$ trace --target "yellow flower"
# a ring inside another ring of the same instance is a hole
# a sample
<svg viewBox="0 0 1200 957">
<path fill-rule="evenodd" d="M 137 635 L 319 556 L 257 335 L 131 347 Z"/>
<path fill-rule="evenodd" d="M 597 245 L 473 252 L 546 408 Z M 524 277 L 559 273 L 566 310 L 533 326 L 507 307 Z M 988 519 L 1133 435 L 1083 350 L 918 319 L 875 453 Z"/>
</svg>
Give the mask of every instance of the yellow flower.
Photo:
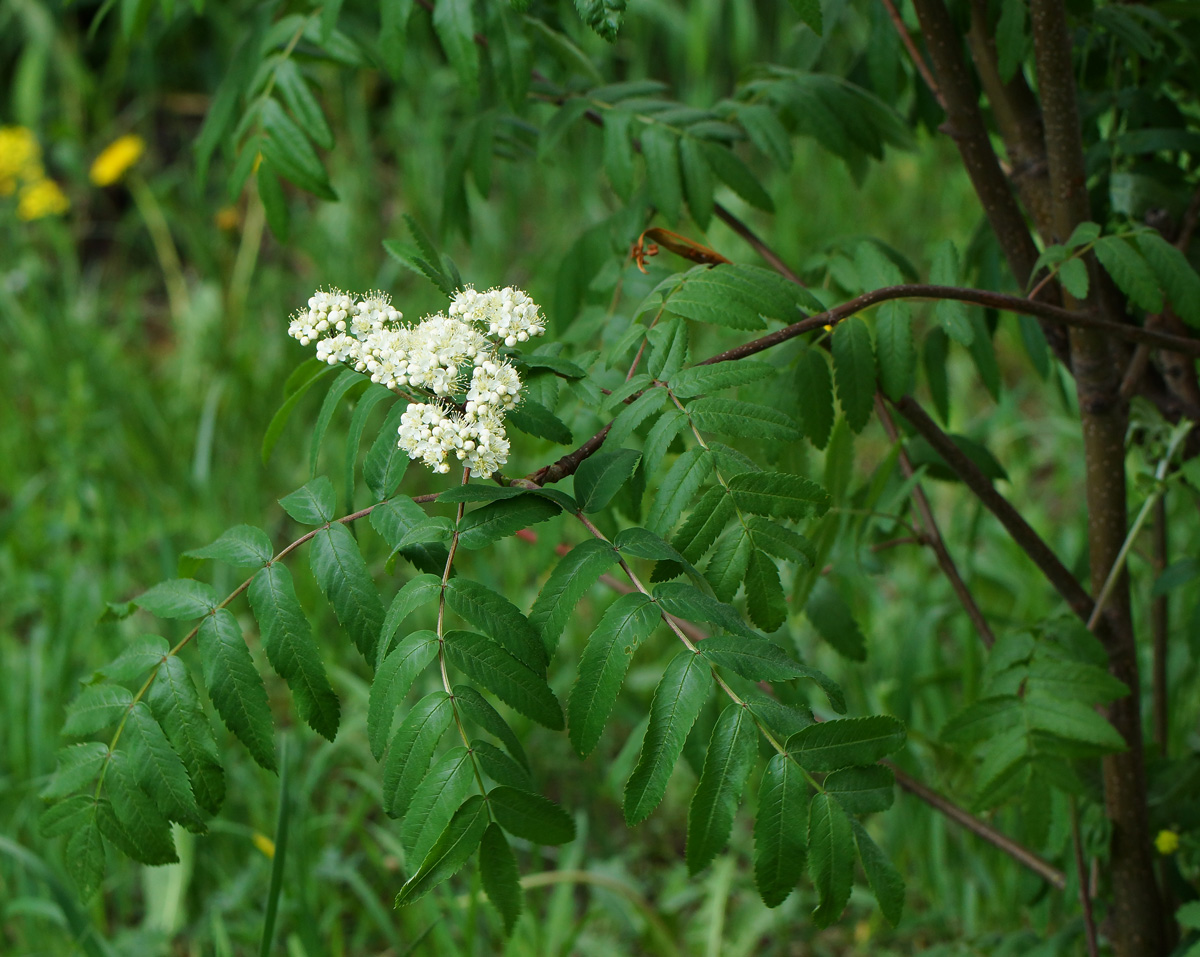
<svg viewBox="0 0 1200 957">
<path fill-rule="evenodd" d="M 1164 829 L 1159 832 L 1155 840 L 1155 845 L 1160 854 L 1164 855 L 1168 855 L 1172 854 L 1178 850 L 1180 842 L 1179 834 L 1172 830 Z"/>
<path fill-rule="evenodd" d="M 67 211 L 70 205 L 69 200 L 55 181 L 44 178 L 23 186 L 20 191 L 17 212 L 19 219 L 30 221 L 53 215 L 58 215 Z"/>
<path fill-rule="evenodd" d="M 25 126 L 0 127 L 0 196 L 12 195 L 16 191 L 19 180 L 36 181 L 42 178 L 40 147 L 32 131 Z"/>
<path fill-rule="evenodd" d="M 219 229 L 227 231 L 237 229 L 240 224 L 240 216 L 236 207 L 230 206 L 225 206 L 216 213 L 214 219 L 215 223 Z"/>
<path fill-rule="evenodd" d="M 91 182 L 97 186 L 103 187 L 111 185 L 116 182 L 138 161 L 145 151 L 145 141 L 135 134 L 128 134 L 117 139 L 102 151 L 92 164 L 89 174 Z"/>
<path fill-rule="evenodd" d="M 265 835 L 260 832 L 255 831 L 252 836 L 252 841 L 257 849 L 269 858 L 273 858 L 275 854 L 275 845 L 273 841 Z"/>
</svg>

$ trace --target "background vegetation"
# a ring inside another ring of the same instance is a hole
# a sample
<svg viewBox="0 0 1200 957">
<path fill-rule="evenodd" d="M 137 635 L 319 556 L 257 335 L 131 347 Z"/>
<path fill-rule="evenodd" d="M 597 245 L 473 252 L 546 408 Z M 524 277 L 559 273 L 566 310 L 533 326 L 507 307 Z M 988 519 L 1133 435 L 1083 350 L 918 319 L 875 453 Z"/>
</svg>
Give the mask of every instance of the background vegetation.
<svg viewBox="0 0 1200 957">
<path fill-rule="evenodd" d="M 228 800 L 203 837 L 176 829 L 180 863 L 151 869 L 112 854 L 101 893 L 85 901 L 63 875 L 61 841 L 37 829 L 67 703 L 96 670 L 151 625 L 144 613 L 121 619 L 108 606 L 199 566 L 182 555 L 240 521 L 265 527 L 278 547 L 295 537 L 275 499 L 308 480 L 310 434 L 321 390 L 303 398 L 265 464 L 258 453 L 289 374 L 309 353 L 284 336 L 287 316 L 319 286 L 388 290 L 409 318 L 441 307 L 442 294 L 382 250 L 386 238 L 409 242 L 404 214 L 430 227 L 469 283 L 521 285 L 543 304 L 568 356 L 615 341 L 643 296 L 670 270 L 665 249 L 643 277 L 626 251 L 645 225 L 645 196 L 632 215 L 606 171 L 600 131 L 555 121 L 563 92 L 626 80 L 659 80 L 680 104 L 705 110 L 757 77 L 760 63 L 851 78 L 905 118 L 878 162 L 824 130 L 789 130 L 783 164 L 745 145 L 738 148 L 775 205 L 773 216 L 722 185 L 715 196 L 831 304 L 861 291 L 862 237 L 878 237 L 925 277 L 949 239 L 979 286 L 1015 291 L 933 98 L 918 77 L 882 4 L 825 2 L 823 40 L 786 3 L 634 2 L 612 45 L 586 28 L 571 5 L 534 3 L 527 14 L 545 26 L 528 95 L 483 68 L 480 95 L 424 4 L 415 5 L 404 41 L 382 37 L 376 4 L 106 4 L 8 0 L 0 14 L 0 125 L 29 132 L 41 153 L 40 168 L 0 197 L 0 790 L 0 950 L 17 954 L 250 954 L 261 944 L 280 802 L 292 809 L 275 942 L 290 955 L 386 953 L 651 954 L 1065 954 L 1082 952 L 1083 927 L 1071 840 L 1072 800 L 1034 795 L 983 815 L 1066 874 L 1061 891 L 907 792 L 870 829 L 907 882 L 903 920 L 891 928 L 864 887 L 856 887 L 842 922 L 819 931 L 808 918 L 817 896 L 809 884 L 771 910 L 753 888 L 751 818 L 740 815 L 728 851 L 696 878 L 684 866 L 685 817 L 704 752 L 689 744 L 662 808 L 638 829 L 626 830 L 619 807 L 650 695 L 674 650 L 664 643 L 639 656 L 598 751 L 580 762 L 564 737 L 524 727 L 535 781 L 577 817 L 574 843 L 522 851 L 527 911 L 507 944 L 471 870 L 408 909 L 390 906 L 407 873 L 394 826 L 384 815 L 365 726 L 368 672 L 352 660 L 305 562 L 293 568 L 342 702 L 342 726 L 331 744 L 295 719 L 282 681 L 267 679 L 290 773 L 281 779 L 257 768 L 215 722 L 228 774 Z M 785 627 L 801 653 L 846 688 L 850 714 L 893 713 L 910 728 L 899 768 L 968 807 L 977 765 L 940 741 L 944 723 L 981 694 L 988 657 L 929 550 L 904 540 L 913 511 L 886 432 L 874 419 L 857 438 L 841 423 L 829 445 L 799 444 L 784 457 L 837 489 L 844 525 L 823 570 L 868 640 L 866 663 L 849 666 L 794 608 Z M 1085 459 L 1070 375 L 1033 348 L 1014 317 L 978 314 L 994 344 L 994 360 L 955 347 L 916 392 L 942 408 L 946 429 L 987 445 L 999 488 L 1085 583 L 1088 533 L 1079 516 Z M 1159 863 L 1178 904 L 1196 897 L 1196 660 L 1200 660 L 1194 491 L 1179 488 L 1155 523 L 1180 530 L 1165 564 L 1144 535 L 1130 557 L 1140 634 L 1149 634 L 1152 597 L 1168 592 L 1170 712 L 1150 761 L 1150 827 L 1179 837 Z M 1065 611 L 1015 544 L 915 440 L 909 447 L 949 549 L 996 633 L 1020 630 Z M 222 92 L 256 62 L 237 55 L 272 31 L 293 44 L 329 129 L 308 125 L 337 202 L 314 198 L 325 184 L 249 176 L 259 131 Z M 1138 82 L 1194 61 L 1194 21 L 1170 24 L 1165 3 L 1122 18 L 1110 7 L 1077 4 L 1074 37 L 1094 51 L 1089 96 L 1134 97 Z M 1193 141 L 1093 155 L 1092 184 L 1119 225 L 1163 207 L 1182 217 L 1195 176 Z M 534 541 L 512 538 L 474 559 L 470 573 L 528 609 L 561 542 L 542 525 Z M 693 209 L 675 227 L 736 262 L 760 263 L 761 250 L 719 216 L 699 228 Z M 1087 776 L 1078 817 L 1085 856 L 1103 863 L 1109 838 L 1097 781 Z M 126 133 L 144 139 L 146 155 L 107 186 L 88 178 L 95 157 Z M 1167 428 L 1150 408 L 1133 413 L 1159 444 L 1130 443 L 1130 474 L 1151 475 Z M 606 596 L 597 589 L 567 631 L 559 691 Z M 524 474 L 560 455 L 548 441 L 517 437 L 512 474 Z M 339 476 L 349 415 L 339 412 L 320 461 Z M 1162 125 L 1196 136 L 1195 101 L 1181 94 Z M 388 547 L 363 535 L 363 547 L 389 598 Z M 478 3 L 476 25 L 492 42 L 510 11 Z M 440 480 L 412 467 L 403 482 L 409 496 L 442 489 Z M 62 190 L 31 207 L 21 190 L 46 180 Z M 241 580 L 218 564 L 204 572 L 223 595 Z M 1117 129 L 1085 98 L 1097 143 Z M 709 332 L 694 350 L 704 356 L 739 340 Z M 1132 514 L 1153 490 L 1149 479 L 1129 485 Z M 581 408 L 566 423 L 586 437 L 595 418 Z M 889 521 L 861 520 L 865 500 Z"/>
</svg>

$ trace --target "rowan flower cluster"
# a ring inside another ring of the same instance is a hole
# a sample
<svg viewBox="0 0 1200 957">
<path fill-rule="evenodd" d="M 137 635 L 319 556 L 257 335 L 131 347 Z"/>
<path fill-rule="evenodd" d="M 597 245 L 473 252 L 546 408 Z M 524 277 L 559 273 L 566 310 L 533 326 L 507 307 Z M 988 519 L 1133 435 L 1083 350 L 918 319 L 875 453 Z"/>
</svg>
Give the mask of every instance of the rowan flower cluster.
<svg viewBox="0 0 1200 957">
<path fill-rule="evenodd" d="M 500 344 L 512 346 L 546 331 L 537 306 L 523 291 L 508 287 L 481 292 L 468 288 L 456 294 L 446 314 L 427 316 L 418 325 L 403 324 L 403 316 L 380 291 L 358 299 L 336 289 L 318 291 L 291 319 L 288 334 L 304 345 L 315 344 L 317 357 L 330 364 L 344 363 L 390 389 L 402 392 L 413 399 L 401 417 L 398 446 L 439 473 L 449 472 L 451 454 L 476 474 L 489 475 L 507 462 L 510 446 L 504 430 L 504 415 L 520 401 L 521 381 L 517 370 L 498 353 Z"/>
</svg>

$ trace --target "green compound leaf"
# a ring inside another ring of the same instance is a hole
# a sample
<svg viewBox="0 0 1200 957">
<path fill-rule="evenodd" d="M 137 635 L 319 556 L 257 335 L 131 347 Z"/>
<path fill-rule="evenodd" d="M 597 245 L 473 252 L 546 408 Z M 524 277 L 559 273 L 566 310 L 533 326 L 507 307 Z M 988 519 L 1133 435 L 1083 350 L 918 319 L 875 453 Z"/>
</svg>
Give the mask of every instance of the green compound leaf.
<svg viewBox="0 0 1200 957">
<path fill-rule="evenodd" d="M 456 577 L 448 582 L 445 593 L 447 603 L 451 609 L 501 645 L 515 657 L 536 672 L 544 674 L 548 663 L 546 650 L 538 633 L 526 617 L 506 598 L 485 585 L 466 578 Z"/>
<path fill-rule="evenodd" d="M 1149 264 L 1175 312 L 1191 327 L 1200 327 L 1200 277 L 1182 252 L 1154 230 L 1137 233 L 1136 240 L 1138 249 Z"/>
<path fill-rule="evenodd" d="M 831 501 L 828 493 L 817 484 L 796 474 L 777 472 L 748 472 L 729 477 L 727 484 L 738 507 L 744 511 L 763 516 L 799 520 L 809 517 L 819 517 L 827 511 Z"/>
<path fill-rule="evenodd" d="M 264 565 L 272 560 L 273 554 L 270 538 L 262 529 L 248 525 L 237 525 L 227 530 L 215 541 L 209 545 L 185 552 L 184 556 L 196 558 L 217 560 L 240 567 Z"/>
<path fill-rule="evenodd" d="M 205 829 L 205 820 L 193 793 L 187 771 L 181 759 L 172 748 L 164 732 L 153 716 L 147 704 L 139 701 L 131 707 L 122 737 L 129 743 L 136 781 L 153 799 L 159 809 L 170 819 L 178 822 L 194 832 L 203 833 Z"/>
<path fill-rule="evenodd" d="M 732 606 L 706 595 L 693 586 L 685 583 L 668 582 L 657 586 L 654 590 L 654 597 L 662 610 L 677 617 L 696 622 L 707 622 L 718 625 L 728 631 L 750 638 L 761 637 L 745 624 L 738 612 Z"/>
<path fill-rule="evenodd" d="M 757 330 L 765 327 L 764 317 L 789 323 L 799 318 L 801 306 L 809 303 L 809 297 L 803 288 L 762 267 L 731 264 L 721 264 L 714 266 L 698 266 L 686 273 L 683 281 L 666 299 L 666 309 L 675 314 L 698 321 L 741 330 Z"/>
<path fill-rule="evenodd" d="M 478 97 L 480 68 L 478 52 L 475 43 L 475 27 L 472 0 L 438 0 L 433 9 L 432 20 L 434 30 L 448 59 L 453 67 L 468 99 Z"/>
<path fill-rule="evenodd" d="M 618 559 L 618 554 L 610 543 L 592 538 L 578 545 L 556 565 L 535 601 L 529 617 L 530 623 L 537 629 L 548 652 L 552 654 L 568 621 L 581 598 Z"/>
<path fill-rule="evenodd" d="M 705 571 L 705 576 L 712 586 L 714 594 L 719 600 L 727 602 L 732 601 L 739 589 L 746 572 L 753 549 L 748 533 L 742 524 L 736 523 L 719 540 Z"/>
<path fill-rule="evenodd" d="M 124 682 L 143 679 L 169 655 L 169 643 L 162 636 L 146 634 L 134 639 L 115 660 L 99 669 L 96 674 L 112 681 Z"/>
<path fill-rule="evenodd" d="M 544 678 L 525 665 L 492 640 L 476 633 L 463 631 L 450 631 L 443 637 L 446 656 L 453 665 L 519 712 L 552 730 L 563 730 L 564 724 L 561 709 L 556 698 Z"/>
<path fill-rule="evenodd" d="M 377 502 L 387 499 L 397 488 L 410 462 L 408 455 L 397 446 L 398 424 L 407 407 L 406 403 L 398 402 L 389 411 L 377 437 L 368 451 L 363 468 L 364 480 Z"/>
<path fill-rule="evenodd" d="M 86 901 L 98 890 L 103 880 L 105 869 L 104 843 L 98 820 L 98 813 L 93 812 L 88 819 L 71 833 L 66 846 L 65 861 L 68 874 L 79 891 L 81 900 Z"/>
<path fill-rule="evenodd" d="M 401 840 L 407 860 L 423 862 L 475 784 L 475 780 L 468 748 L 458 746 L 446 752 L 432 767 L 414 794 L 401 828 Z"/>
<path fill-rule="evenodd" d="M 1134 304 L 1150 313 L 1160 313 L 1163 307 L 1163 299 L 1154 270 L 1132 245 L 1122 237 L 1106 236 L 1096 241 L 1093 247 L 1094 253 L 1119 288 Z"/>
<path fill-rule="evenodd" d="M 274 99 L 266 99 L 262 104 L 260 118 L 266 135 L 261 139 L 263 155 L 282 175 L 300 188 L 327 201 L 336 202 L 338 197 L 330 185 L 327 174 L 320 159 L 300 127 L 286 113 L 281 105 Z"/>
<path fill-rule="evenodd" d="M 885 919 L 894 927 L 898 924 L 903 910 L 905 891 L 904 880 L 891 862 L 870 837 L 863 825 L 854 819 L 849 819 L 858 851 L 859 859 Z"/>
<path fill-rule="evenodd" d="M 91 735 L 110 728 L 120 721 L 132 706 L 133 696 L 128 690 L 117 685 L 104 683 L 87 687 L 67 706 L 67 717 L 62 730 L 63 735 L 80 737 Z"/>
<path fill-rule="evenodd" d="M 345 474 L 345 485 L 349 495 L 355 486 L 355 477 L 358 457 L 362 436 L 369 418 L 375 407 L 385 400 L 392 400 L 396 397 L 391 391 L 378 384 L 370 384 L 356 404 L 347 435 Z"/>
<path fill-rule="evenodd" d="M 443 690 L 422 698 L 406 715 L 391 742 L 383 769 L 383 804 L 385 812 L 393 818 L 403 818 L 406 814 L 414 794 L 425 777 L 438 742 L 451 723 L 453 716 L 453 701 Z"/>
<path fill-rule="evenodd" d="M 766 105 L 738 103 L 736 113 L 736 118 L 758 150 L 768 156 L 784 170 L 790 169 L 793 159 L 789 134 L 773 110 Z"/>
<path fill-rule="evenodd" d="M 820 927 L 827 927 L 840 917 L 848 901 L 852 887 L 855 852 L 850 819 L 837 801 L 827 794 L 819 793 L 812 798 L 809 817 L 808 858 L 809 871 L 818 893 L 819 902 L 813 913 L 813 921 Z"/>
<path fill-rule="evenodd" d="M 739 360 L 696 366 L 681 370 L 669 379 L 668 387 L 678 398 L 689 398 L 770 378 L 776 371 L 774 367 L 766 363 L 752 360 Z"/>
<path fill-rule="evenodd" d="M 675 462 L 661 480 L 660 487 L 650 511 L 650 520 L 647 524 L 648 530 L 661 537 L 673 526 L 686 507 L 693 501 L 699 489 L 712 473 L 714 467 L 713 458 L 706 449 L 698 447 L 686 450 Z"/>
<path fill-rule="evenodd" d="M 911 328 L 911 308 L 907 303 L 892 301 L 881 304 L 879 308 L 875 329 L 876 357 L 878 362 L 880 383 L 885 394 L 891 399 L 898 400 L 908 393 L 913 387 L 916 365 L 916 355 Z"/>
<path fill-rule="evenodd" d="M 578 678 L 571 692 L 568 705 L 568 722 L 570 741 L 581 756 L 587 756 L 597 744 L 625 677 L 637 646 L 651 634 L 661 619 L 658 609 L 648 597 L 638 592 L 633 592 L 620 597 L 607 609 L 589 638 L 580 661 Z"/>
<path fill-rule="evenodd" d="M 643 127 L 640 139 L 646 166 L 648 192 L 651 201 L 668 223 L 674 225 L 678 220 L 682 203 L 682 183 L 677 151 L 677 138 L 671 130 L 660 124 L 651 124 Z"/>
<path fill-rule="evenodd" d="M 393 640 L 403 622 L 418 608 L 434 600 L 441 593 L 441 580 L 439 576 L 431 574 L 422 574 L 414 577 L 404 584 L 395 596 L 387 611 L 381 633 L 378 648 L 377 671 L 383 658 L 390 654 L 394 646 Z"/>
<path fill-rule="evenodd" d="M 715 186 L 713 171 L 707 160 L 702 141 L 686 135 L 679 138 L 679 157 L 684 188 L 688 206 L 693 220 L 701 230 L 707 230 L 713 213 L 713 194 Z"/>
<path fill-rule="evenodd" d="M 455 685 L 452 691 L 460 713 L 474 722 L 504 744 L 510 753 L 528 770 L 529 762 L 519 739 L 505 720 L 493 706 L 475 689 L 465 685 Z"/>
<path fill-rule="evenodd" d="M 355 539 L 344 524 L 335 523 L 317 531 L 310 544 L 310 563 L 314 576 L 326 594 L 339 621 L 350 635 L 356 646 L 368 663 L 375 663 L 377 645 L 382 629 L 384 614 L 382 603 Z"/>
<path fill-rule="evenodd" d="M 809 790 L 802 771 L 785 755 L 776 754 L 771 758 L 760 784 L 757 814 L 754 829 L 754 862 L 755 882 L 763 902 L 770 908 L 778 906 L 789 896 L 802 876 L 805 866 Z"/>
<path fill-rule="evenodd" d="M 509 833 L 540 845 L 559 845 L 575 840 L 575 824 L 570 815 L 558 805 L 539 794 L 507 786 L 498 786 L 488 793 L 488 802 L 496 822 Z"/>
<path fill-rule="evenodd" d="M 845 601 L 829 582 L 822 577 L 815 584 L 805 607 L 805 614 L 819 634 L 842 656 L 854 661 L 865 661 L 867 655 L 865 639 Z"/>
<path fill-rule="evenodd" d="M 210 585 L 190 579 L 172 579 L 160 583 L 133 599 L 134 603 L 157 617 L 167 619 L 192 619 L 204 616 L 217 607 L 219 600 L 215 590 Z"/>
<path fill-rule="evenodd" d="M 573 441 L 572 431 L 552 412 L 537 402 L 527 398 L 516 408 L 508 412 L 506 420 L 519 430 L 527 434 L 546 439 L 561 445 L 570 445 Z"/>
<path fill-rule="evenodd" d="M 840 687 L 823 673 L 798 663 L 780 647 L 765 639 L 716 635 L 698 645 L 702 654 L 716 665 L 728 668 L 749 680 L 774 682 L 796 678 L 806 678 L 813 681 L 824 691 L 832 708 L 838 713 L 844 713 L 846 709 L 844 695 Z"/>
<path fill-rule="evenodd" d="M 293 692 L 298 713 L 315 731 L 332 741 L 336 734 L 340 719 L 340 703 L 329 682 L 317 643 L 314 638 L 307 618 L 297 598 L 291 574 L 284 564 L 277 562 L 264 566 L 252 580 L 248 592 L 249 602 L 262 632 L 264 649 L 272 666 Z"/>
<path fill-rule="evenodd" d="M 730 436 L 789 442 L 798 440 L 803 434 L 789 416 L 770 407 L 731 399 L 712 397 L 703 397 L 693 400 L 686 408 L 696 426 L 702 430 Z"/>
<path fill-rule="evenodd" d="M 457 872 L 474 853 L 489 825 L 487 805 L 483 796 L 476 794 L 466 799 L 456 810 L 443 831 L 429 849 L 416 873 L 405 883 L 395 900 L 395 906 L 400 907 L 414 902 L 424 896 L 437 885 Z"/>
<path fill-rule="evenodd" d="M 603 450 L 583 461 L 575 474 L 575 496 L 581 511 L 590 514 L 604 509 L 620 489 L 631 477 L 641 458 L 641 452 L 619 448 L 611 451 Z"/>
<path fill-rule="evenodd" d="M 466 514 L 459 526 L 459 545 L 468 549 L 480 549 L 530 526 L 547 520 L 559 514 L 560 506 L 551 500 L 532 494 L 528 494 L 515 498 L 494 502 Z"/>
<path fill-rule="evenodd" d="M 270 421 L 264 436 L 261 452 L 261 461 L 266 464 L 292 412 L 307 391 L 321 379 L 333 374 L 336 368 L 313 357 L 300 365 L 292 376 L 298 380 L 293 383 L 291 377 L 288 384 L 294 387 L 287 391 L 287 397 Z"/>
<path fill-rule="evenodd" d="M 416 631 L 404 637 L 393 651 L 382 662 L 370 687 L 368 706 L 368 739 L 374 757 L 379 761 L 385 749 L 396 709 L 412 687 L 416 679 L 437 655 L 439 643 L 436 633 L 431 631 Z"/>
<path fill-rule="evenodd" d="M 762 186 L 759 178 L 731 149 L 713 142 L 704 142 L 703 147 L 707 158 L 715 174 L 740 197 L 755 207 L 770 213 L 774 213 L 774 204 L 772 199 Z"/>
<path fill-rule="evenodd" d="M 813 30 L 818 36 L 822 36 L 823 28 L 822 13 L 819 0 L 790 0 L 791 5 L 801 20 Z"/>
<path fill-rule="evenodd" d="M 737 704 L 730 704 L 722 712 L 713 730 L 700 779 L 689 809 L 687 826 L 686 859 L 689 873 L 694 875 L 710 863 L 724 847 L 729 838 L 737 806 L 747 778 L 757 756 L 756 747 L 757 729 L 747 709 Z"/>
<path fill-rule="evenodd" d="M 334 145 L 334 137 L 318 101 L 309 87 L 295 61 L 289 58 L 277 61 L 275 68 L 275 76 L 276 86 L 290 111 L 318 145 L 325 149 L 332 149 Z"/>
<path fill-rule="evenodd" d="M 151 865 L 174 863 L 178 860 L 168 819 L 138 784 L 132 759 L 123 752 L 115 752 L 111 755 L 104 788 L 109 801 L 97 806 L 97 820 L 103 834 L 134 860 Z"/>
<path fill-rule="evenodd" d="M 489 742 L 473 738 L 470 747 L 484 772 L 497 783 L 525 790 L 531 790 L 533 786 L 528 771 L 509 755 Z"/>
<path fill-rule="evenodd" d="M 267 770 L 276 771 L 272 718 L 265 686 L 254 664 L 236 619 L 227 609 L 218 609 L 202 621 L 197 636 L 206 687 L 217 711 L 228 728 L 241 740 L 257 763 Z"/>
<path fill-rule="evenodd" d="M 856 765 L 870 765 L 903 747 L 906 735 L 904 725 L 894 717 L 881 715 L 835 719 L 808 726 L 787 739 L 787 750 L 800 765 L 811 772 L 833 771 Z"/>
<path fill-rule="evenodd" d="M 625 443 L 645 421 L 656 413 L 669 399 L 664 389 L 650 387 L 647 391 L 622 408 L 612 422 L 606 441 L 612 447 L 618 447 Z"/>
<path fill-rule="evenodd" d="M 833 382 L 828 359 L 820 349 L 808 348 L 797 357 L 794 371 L 795 393 L 798 403 L 799 415 L 805 434 L 816 448 L 824 449 L 828 443 L 834 420 Z"/>
<path fill-rule="evenodd" d="M 631 129 L 632 114 L 623 110 L 613 109 L 605 112 L 603 128 L 603 158 L 604 168 L 614 191 L 621 199 L 628 201 L 633 191 L 634 181 L 634 159 L 635 153 L 631 137 Z"/>
<path fill-rule="evenodd" d="M 322 525 L 332 521 L 336 513 L 336 496 L 331 481 L 325 476 L 318 476 L 301 488 L 279 500 L 279 503 L 294 520 L 305 525 Z"/>
<path fill-rule="evenodd" d="M 706 491 L 695 504 L 687 519 L 672 539 L 672 547 L 689 561 L 696 562 L 708 551 L 735 514 L 736 508 L 733 500 L 725 486 L 717 485 Z"/>
<path fill-rule="evenodd" d="M 773 632 L 787 621 L 788 611 L 785 597 L 776 564 L 765 552 L 755 549 L 750 553 L 745 575 L 745 585 L 747 606 L 751 620 L 763 631 Z"/>
<path fill-rule="evenodd" d="M 174 750 L 182 759 L 187 769 L 193 792 L 200 807 L 209 814 L 216 814 L 222 805 L 225 793 L 224 773 L 220 763 L 212 727 L 201 703 L 199 695 L 185 664 L 178 656 L 172 656 L 162 662 L 148 691 L 146 699 L 152 713 L 163 729 Z"/>
<path fill-rule="evenodd" d="M 792 530 L 759 516 L 749 516 L 745 522 L 756 547 L 769 554 L 807 568 L 813 568 L 817 559 L 816 549 L 808 539 Z"/>
<path fill-rule="evenodd" d="M 398 496 L 376 506 L 370 514 L 370 524 L 393 549 L 398 548 L 399 542 L 429 519 L 423 509 L 410 498 Z M 406 546 L 399 549 L 399 554 L 423 572 L 437 575 L 439 582 L 448 556 L 447 549 L 439 541 Z"/>
<path fill-rule="evenodd" d="M 338 406 L 352 387 L 367 380 L 364 375 L 346 367 L 343 370 L 330 386 L 317 417 L 310 442 L 310 477 L 316 476 L 321 443 Z"/>
<path fill-rule="evenodd" d="M 712 676 L 709 666 L 702 656 L 689 651 L 682 651 L 669 663 L 652 699 L 649 718 L 638 762 L 627 783 L 624 794 L 624 811 L 627 824 L 632 827 L 646 819 L 662 800 L 672 771 L 679 758 L 686 738 L 712 688 Z"/>
<path fill-rule="evenodd" d="M 829 774 L 823 783 L 825 791 L 835 797 L 850 814 L 863 814 L 884 811 L 892 806 L 894 799 L 894 775 L 891 769 L 882 765 L 870 765 L 863 767 L 848 767 Z"/>
<path fill-rule="evenodd" d="M 611 43 L 615 41 L 622 22 L 627 3 L 626 0 L 575 0 L 575 6 L 582 20 L 601 37 Z"/>
<path fill-rule="evenodd" d="M 500 826 L 494 822 L 486 827 L 480 846 L 480 869 L 483 886 L 489 900 L 496 908 L 503 920 L 506 934 L 510 935 L 523 909 L 523 892 L 520 882 L 517 861 Z"/>
<path fill-rule="evenodd" d="M 835 327 L 832 338 L 832 348 L 835 380 L 839 400 L 851 429 L 856 433 L 861 432 L 869 419 L 873 406 L 875 391 L 875 361 L 870 329 L 864 320 L 857 316 L 853 316 L 841 322 Z"/>
<path fill-rule="evenodd" d="M 77 791 L 87 788 L 95 782 L 109 754 L 109 747 L 99 742 L 84 742 L 59 749 L 54 773 L 49 782 L 38 794 L 44 800 L 53 800 L 65 798 Z"/>
<path fill-rule="evenodd" d="M 687 361 L 690 353 L 688 329 L 685 321 L 678 318 L 669 318 L 661 321 L 646 331 L 646 337 L 651 349 L 645 367 L 648 374 L 655 380 L 664 381 L 677 374 Z"/>
<path fill-rule="evenodd" d="M 974 329 L 969 320 L 966 303 L 956 300 L 943 299 L 938 301 L 934 308 L 934 318 L 950 338 L 964 346 L 969 346 L 974 339 Z M 931 283 L 948 286 L 955 286 L 959 284 L 961 269 L 958 253 L 952 240 L 945 240 L 937 245 L 932 252 L 930 278 Z"/>
</svg>

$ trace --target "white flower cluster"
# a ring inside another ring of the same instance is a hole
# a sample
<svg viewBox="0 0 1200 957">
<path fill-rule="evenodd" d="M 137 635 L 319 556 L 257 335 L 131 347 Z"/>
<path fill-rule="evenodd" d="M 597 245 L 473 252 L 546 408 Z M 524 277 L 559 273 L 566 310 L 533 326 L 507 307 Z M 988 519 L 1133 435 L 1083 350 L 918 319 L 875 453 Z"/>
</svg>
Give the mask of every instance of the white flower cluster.
<svg viewBox="0 0 1200 957">
<path fill-rule="evenodd" d="M 544 333 L 545 327 L 536 304 L 522 290 L 506 287 L 481 293 L 469 288 L 457 294 L 447 314 L 428 316 L 415 326 L 401 324 L 403 316 L 383 293 L 372 293 L 358 300 L 338 290 L 319 291 L 292 318 L 288 333 L 305 345 L 315 342 L 317 357 L 330 364 L 347 363 L 390 389 L 423 390 L 431 401 L 412 401 L 401 418 L 398 446 L 439 473 L 449 472 L 451 453 L 475 474 L 489 475 L 506 463 L 510 446 L 505 434 L 503 416 L 518 403 L 522 383 L 516 369 L 497 354 L 499 340 L 509 347 Z"/>
</svg>

